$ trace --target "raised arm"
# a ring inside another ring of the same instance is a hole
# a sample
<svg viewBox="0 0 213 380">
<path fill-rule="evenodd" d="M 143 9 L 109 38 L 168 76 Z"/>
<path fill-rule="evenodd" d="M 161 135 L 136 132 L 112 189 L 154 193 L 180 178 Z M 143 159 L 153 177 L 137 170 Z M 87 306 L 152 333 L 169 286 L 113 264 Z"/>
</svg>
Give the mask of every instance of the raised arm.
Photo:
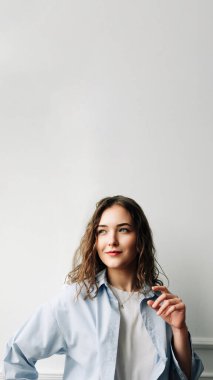
<svg viewBox="0 0 213 380">
<path fill-rule="evenodd" d="M 152 291 L 160 291 L 161 295 L 154 301 L 148 301 L 148 305 L 156 310 L 157 315 L 164 319 L 171 327 L 173 335 L 172 342 L 173 350 L 180 367 L 188 379 L 191 379 L 192 373 L 192 354 L 191 347 L 188 330 L 186 324 L 186 309 L 185 305 L 180 298 L 170 293 L 168 289 L 164 286 L 154 286 Z"/>
</svg>

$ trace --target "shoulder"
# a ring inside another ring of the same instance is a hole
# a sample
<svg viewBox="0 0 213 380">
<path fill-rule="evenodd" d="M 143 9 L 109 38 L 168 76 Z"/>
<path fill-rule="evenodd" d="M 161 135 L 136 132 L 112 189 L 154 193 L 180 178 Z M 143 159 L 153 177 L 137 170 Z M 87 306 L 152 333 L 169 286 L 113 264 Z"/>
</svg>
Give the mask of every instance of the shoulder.
<svg viewBox="0 0 213 380">
<path fill-rule="evenodd" d="M 73 308 L 75 309 L 86 303 L 89 303 L 93 301 L 93 295 L 96 293 L 93 291 L 91 292 L 92 298 L 87 297 L 87 290 L 85 285 L 83 284 L 73 283 L 71 284 L 67 284 L 63 285 L 63 286 L 56 296 L 52 298 L 51 303 L 52 307 L 56 310 L 61 309 L 65 310 Z"/>
<path fill-rule="evenodd" d="M 97 307 L 98 297 L 93 299 L 85 298 L 85 287 L 79 292 L 79 284 L 72 284 L 70 285 L 64 285 L 58 295 L 51 300 L 51 306 L 53 315 L 61 331 L 65 334 L 70 330 L 70 326 L 77 326 L 83 320 L 88 320 L 90 317 L 93 321 L 95 318 Z"/>
<path fill-rule="evenodd" d="M 60 290 L 50 301 L 53 307 L 56 307 L 60 305 L 62 306 L 69 305 L 76 302 L 77 295 L 79 291 L 79 285 L 76 283 L 72 283 L 74 284 L 64 284 Z M 82 296 L 82 290 L 79 295 L 81 298 Z"/>
<path fill-rule="evenodd" d="M 87 290 L 85 284 L 71 283 L 73 284 L 64 284 L 61 289 L 55 297 L 51 299 L 51 304 L 55 311 L 61 311 L 68 312 L 66 311 L 76 310 L 83 307 L 91 305 L 92 309 L 95 302 L 99 297 L 100 293 L 100 288 L 103 288 L 103 285 L 106 284 L 106 276 L 105 269 L 97 274 L 96 279 L 96 283 L 98 290 L 98 295 L 96 291 L 97 290 L 94 285 L 91 292 L 92 299 L 87 297 Z"/>
</svg>

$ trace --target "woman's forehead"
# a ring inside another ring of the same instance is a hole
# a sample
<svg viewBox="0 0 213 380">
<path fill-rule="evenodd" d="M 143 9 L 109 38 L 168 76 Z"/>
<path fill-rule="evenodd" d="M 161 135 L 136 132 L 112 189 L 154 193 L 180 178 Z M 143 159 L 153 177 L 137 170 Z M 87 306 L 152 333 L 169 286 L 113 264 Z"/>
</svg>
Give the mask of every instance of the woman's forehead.
<svg viewBox="0 0 213 380">
<path fill-rule="evenodd" d="M 132 218 L 128 210 L 127 210 L 122 206 L 118 205 L 114 205 L 104 210 L 101 216 L 99 224 L 105 224 L 115 221 L 120 221 L 117 223 L 130 223 L 132 222 Z"/>
</svg>

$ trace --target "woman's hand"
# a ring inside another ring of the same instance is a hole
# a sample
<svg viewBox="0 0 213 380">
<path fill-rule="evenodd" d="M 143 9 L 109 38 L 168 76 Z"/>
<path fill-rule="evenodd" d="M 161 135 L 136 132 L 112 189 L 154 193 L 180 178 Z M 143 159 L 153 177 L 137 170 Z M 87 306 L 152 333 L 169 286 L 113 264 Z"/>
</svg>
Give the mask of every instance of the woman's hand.
<svg viewBox="0 0 213 380">
<path fill-rule="evenodd" d="M 161 295 L 154 301 L 150 300 L 147 303 L 149 306 L 156 310 L 157 315 L 164 319 L 164 321 L 170 324 L 173 334 L 172 344 L 175 356 L 181 368 L 187 377 L 187 379 L 191 379 L 191 368 L 192 364 L 191 353 L 191 347 L 188 336 L 188 330 L 186 324 L 186 309 L 185 305 L 179 297 L 170 293 L 168 289 L 164 286 L 153 286 L 152 289 L 154 291 L 160 291 Z"/>
<path fill-rule="evenodd" d="M 186 330 L 186 324 L 185 320 L 186 316 L 186 309 L 185 305 L 179 297 L 170 293 L 168 289 L 164 286 L 153 286 L 152 289 L 154 291 L 159 291 L 162 293 L 155 301 L 149 300 L 147 303 L 149 306 L 156 310 L 157 315 L 158 315 L 162 318 L 169 324 L 170 324 L 173 329 L 180 329 L 185 328 Z"/>
</svg>

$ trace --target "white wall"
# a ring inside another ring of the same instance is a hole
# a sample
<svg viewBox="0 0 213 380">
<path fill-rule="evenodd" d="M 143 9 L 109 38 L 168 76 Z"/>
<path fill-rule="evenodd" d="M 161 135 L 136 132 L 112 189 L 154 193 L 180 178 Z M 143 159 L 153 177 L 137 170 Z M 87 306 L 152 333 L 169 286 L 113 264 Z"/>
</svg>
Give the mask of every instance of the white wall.
<svg viewBox="0 0 213 380">
<path fill-rule="evenodd" d="M 212 316 L 212 244 L 213 182 L 212 178 L 213 140 L 212 120 L 213 80 L 212 22 L 213 2 L 209 0 L 147 1 L 101 0 L 79 1 L 27 0 L 11 1 L 3 0 L 0 4 L 0 108 L 0 161 L 1 169 L 0 182 L 1 266 L 0 271 L 1 293 L 0 297 L 1 317 L 0 350 L 2 354 L 6 341 L 40 303 L 46 301 L 59 290 L 70 267 L 72 255 L 97 200 L 104 196 L 122 194 L 135 198 L 142 206 L 152 226 L 159 260 L 170 279 L 170 289 L 181 296 L 187 304 L 189 326 L 193 337 L 197 342 L 209 340 L 211 346 L 213 339 Z M 62 360 L 52 358 L 39 363 L 39 371 L 56 373 L 62 370 Z"/>
</svg>

